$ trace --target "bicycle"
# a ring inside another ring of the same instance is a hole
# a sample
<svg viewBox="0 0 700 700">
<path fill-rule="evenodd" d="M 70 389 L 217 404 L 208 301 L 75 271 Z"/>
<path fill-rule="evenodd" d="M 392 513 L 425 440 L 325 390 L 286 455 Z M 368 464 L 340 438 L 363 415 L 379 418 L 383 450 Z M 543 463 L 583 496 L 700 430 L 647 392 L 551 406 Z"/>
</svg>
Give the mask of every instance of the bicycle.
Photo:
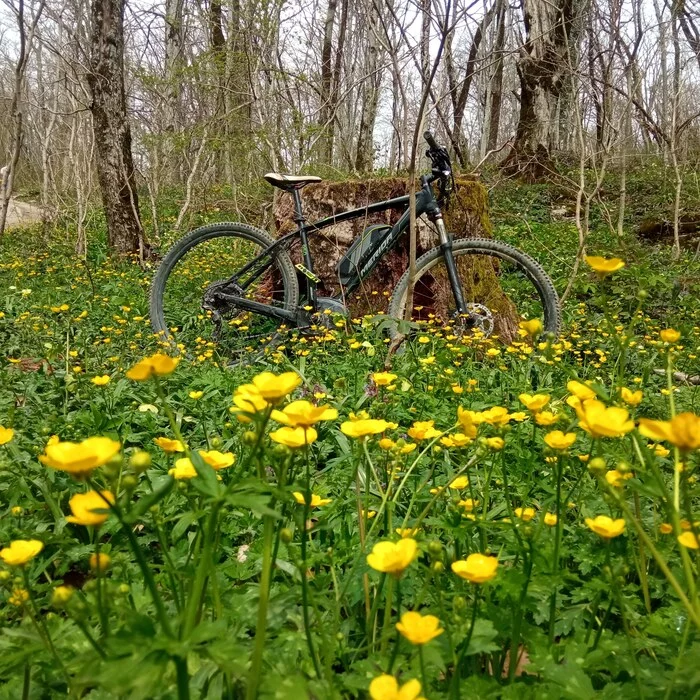
<svg viewBox="0 0 700 700">
<path fill-rule="evenodd" d="M 150 313 L 153 330 L 165 339 L 211 355 L 213 343 L 241 359 L 254 356 L 279 343 L 289 329 L 311 329 L 330 313 L 348 314 L 343 300 L 354 292 L 409 228 L 409 195 L 405 195 L 308 222 L 304 216 L 300 190 L 308 184 L 322 181 L 319 177 L 269 173 L 264 176 L 269 184 L 293 195 L 295 230 L 276 239 L 261 229 L 242 223 L 218 223 L 197 228 L 176 242 L 165 255 L 151 285 Z M 450 325 L 455 335 L 474 333 L 490 337 L 497 325 L 499 311 L 488 306 L 496 287 L 512 304 L 500 313 L 541 319 L 544 331 L 558 335 L 561 323 L 557 291 L 539 263 L 512 246 L 491 239 L 475 238 L 454 239 L 446 230 L 441 210 L 453 191 L 454 181 L 449 153 L 437 144 L 430 131 L 423 134 L 429 147 L 426 153 L 432 164 L 431 174 L 420 176 L 421 189 L 416 193 L 416 218 L 425 216 L 437 232 L 439 245 L 417 259 L 411 318 L 419 321 L 428 318 Z M 332 297 L 318 296 L 318 279 L 309 247 L 309 236 L 342 222 L 389 210 L 404 209 L 395 224 L 369 226 L 351 245 L 336 267 L 342 293 Z M 404 320 L 410 279 L 408 269 L 395 287 L 389 306 L 388 317 Z M 294 265 L 288 251 L 299 240 L 302 261 Z M 195 280 L 195 273 L 203 273 L 203 280 Z M 485 282 L 484 270 L 492 271 Z"/>
</svg>

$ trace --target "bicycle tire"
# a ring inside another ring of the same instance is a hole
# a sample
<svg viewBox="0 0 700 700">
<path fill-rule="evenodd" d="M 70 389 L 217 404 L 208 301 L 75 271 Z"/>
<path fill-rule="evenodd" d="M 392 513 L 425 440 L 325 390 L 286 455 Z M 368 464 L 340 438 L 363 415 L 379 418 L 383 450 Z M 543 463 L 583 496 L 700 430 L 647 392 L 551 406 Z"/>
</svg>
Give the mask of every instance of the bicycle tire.
<svg viewBox="0 0 700 700">
<path fill-rule="evenodd" d="M 486 255 L 511 263 L 521 269 L 537 291 L 543 310 L 543 330 L 558 336 L 561 329 L 561 317 L 558 294 L 551 280 L 540 264 L 528 255 L 510 245 L 490 239 L 475 238 L 473 239 L 460 239 L 453 242 L 453 253 L 456 259 L 464 255 Z M 399 281 L 390 302 L 388 313 L 392 318 L 401 319 L 405 318 L 405 308 L 409 279 L 408 269 Z M 419 279 L 443 257 L 442 250 L 438 246 L 424 253 L 416 262 L 416 278 Z"/>
<path fill-rule="evenodd" d="M 264 249 L 276 241 L 264 231 L 246 224 L 234 222 L 223 222 L 208 225 L 195 229 L 174 243 L 163 258 L 151 283 L 149 304 L 151 325 L 155 333 L 165 340 L 175 344 L 164 313 L 164 300 L 167 282 L 177 263 L 195 247 L 213 239 L 226 237 L 233 239 L 237 238 L 257 245 Z M 288 254 L 283 250 L 278 250 L 275 256 L 275 263 L 280 274 L 284 297 L 281 303 L 282 308 L 292 310 L 297 307 L 299 299 L 299 291 L 295 268 Z"/>
</svg>

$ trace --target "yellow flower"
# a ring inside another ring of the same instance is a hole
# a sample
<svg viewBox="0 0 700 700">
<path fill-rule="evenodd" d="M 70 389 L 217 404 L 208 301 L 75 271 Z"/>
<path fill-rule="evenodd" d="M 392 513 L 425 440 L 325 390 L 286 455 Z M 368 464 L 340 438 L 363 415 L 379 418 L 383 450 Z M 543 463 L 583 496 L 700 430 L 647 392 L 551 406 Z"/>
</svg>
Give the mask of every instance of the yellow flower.
<svg viewBox="0 0 700 700">
<path fill-rule="evenodd" d="M 462 448 L 472 443 L 472 439 L 462 433 L 455 433 L 451 435 L 443 437 L 440 441 L 442 445 L 448 448 Z"/>
<path fill-rule="evenodd" d="M 95 385 L 100 386 L 104 386 L 109 383 L 111 379 L 109 375 L 103 375 L 99 376 L 96 376 L 91 379 L 91 382 Z"/>
<path fill-rule="evenodd" d="M 275 442 L 286 446 L 290 448 L 297 448 L 312 444 L 317 439 L 318 435 L 315 429 L 310 427 L 306 428 L 300 426 L 295 428 L 289 427 L 284 427 L 270 433 L 270 438 Z"/>
<path fill-rule="evenodd" d="M 469 481 L 467 476 L 459 476 L 451 481 L 448 486 L 452 489 L 459 490 L 465 489 L 469 485 Z"/>
<path fill-rule="evenodd" d="M 91 554 L 89 561 L 89 568 L 95 573 L 99 575 L 105 573 L 109 568 L 111 564 L 111 558 L 107 553 L 100 552 L 99 556 L 95 553 Z"/>
<path fill-rule="evenodd" d="M 338 414 L 337 410 L 328 406 L 316 406 L 310 402 L 305 400 L 299 400 L 289 403 L 282 411 L 274 410 L 270 416 L 276 421 L 292 427 L 308 427 L 320 421 L 333 420 L 337 418 Z"/>
<path fill-rule="evenodd" d="M 422 615 L 416 611 L 407 611 L 401 616 L 401 620 L 396 625 L 397 630 L 412 644 L 417 645 L 424 645 L 444 632 L 444 629 L 440 628 L 440 621 L 435 615 Z"/>
<path fill-rule="evenodd" d="M 501 351 L 497 348 L 490 348 L 486 351 L 486 355 L 491 357 L 495 357 L 501 354 Z"/>
<path fill-rule="evenodd" d="M 391 384 L 397 379 L 397 375 L 387 372 L 377 372 L 371 375 L 374 382 L 377 386 L 387 386 Z"/>
<path fill-rule="evenodd" d="M 625 519 L 613 519 L 604 515 L 600 515 L 593 519 L 587 517 L 584 522 L 591 530 L 603 538 L 610 539 L 621 535 L 625 529 Z"/>
<path fill-rule="evenodd" d="M 396 447 L 395 441 L 389 438 L 383 438 L 379 440 L 378 444 L 381 449 L 387 450 L 391 450 Z"/>
<path fill-rule="evenodd" d="M 451 568 L 454 573 L 460 577 L 473 583 L 483 583 L 492 579 L 496 576 L 498 561 L 497 557 L 488 556 L 478 553 L 473 553 L 468 556 L 466 560 L 459 560 L 452 563 Z"/>
<path fill-rule="evenodd" d="M 551 426 L 559 420 L 560 416 L 559 414 L 555 414 L 549 411 L 542 411 L 535 414 L 535 420 L 538 425 L 545 427 Z"/>
<path fill-rule="evenodd" d="M 654 444 L 647 446 L 651 449 L 653 449 L 655 456 L 665 458 L 670 454 L 670 450 L 659 444 L 653 445 Z"/>
<path fill-rule="evenodd" d="M 72 597 L 75 591 L 74 587 L 63 585 L 59 585 L 52 592 L 51 604 L 55 607 L 60 607 L 66 604 Z"/>
<path fill-rule="evenodd" d="M 12 595 L 8 599 L 9 603 L 18 607 L 22 606 L 25 602 L 29 600 L 29 593 L 26 589 L 16 588 L 12 590 Z"/>
<path fill-rule="evenodd" d="M 662 523 L 659 527 L 659 531 L 663 534 L 669 534 L 673 532 L 673 527 L 671 524 L 667 523 Z"/>
<path fill-rule="evenodd" d="M 532 395 L 524 393 L 519 395 L 520 402 L 524 404 L 527 409 L 534 413 L 538 412 L 546 406 L 549 402 L 551 397 L 549 395 L 541 394 Z"/>
<path fill-rule="evenodd" d="M 585 401 L 575 409 L 579 418 L 579 426 L 594 438 L 611 437 L 620 437 L 634 429 L 634 422 L 629 419 L 629 412 L 625 409 L 617 407 L 607 407 L 600 401 L 591 399 Z"/>
<path fill-rule="evenodd" d="M 643 398 L 643 393 L 641 390 L 633 391 L 623 386 L 620 391 L 622 400 L 627 404 L 634 407 L 640 404 Z"/>
<path fill-rule="evenodd" d="M 543 520 L 545 525 L 550 526 L 555 526 L 558 521 L 557 515 L 554 513 L 547 512 L 544 516 Z"/>
<path fill-rule="evenodd" d="M 120 443 L 105 437 L 91 437 L 79 443 L 54 441 L 50 440 L 45 449 L 45 454 L 39 456 L 39 460 L 48 467 L 68 472 L 77 477 L 87 475 L 96 468 L 105 464 L 120 451 Z"/>
<path fill-rule="evenodd" d="M 217 471 L 229 467 L 233 465 L 237 457 L 231 452 L 222 453 L 222 452 L 215 450 L 206 451 L 202 450 L 198 450 L 199 454 L 202 457 L 203 461 Z"/>
<path fill-rule="evenodd" d="M 443 432 L 434 428 L 434 420 L 428 421 L 417 421 L 413 423 L 412 427 L 408 429 L 407 434 L 412 438 L 416 440 L 432 439 L 439 436 Z"/>
<path fill-rule="evenodd" d="M 0 446 L 9 443 L 13 439 L 14 435 L 14 430 L 10 428 L 6 428 L 0 425 Z"/>
<path fill-rule="evenodd" d="M 168 474 L 172 476 L 177 480 L 187 480 L 197 477 L 197 472 L 189 457 L 183 457 L 176 460 L 175 466 L 168 471 Z"/>
<path fill-rule="evenodd" d="M 8 566 L 22 566 L 26 564 L 42 551 L 44 546 L 42 542 L 37 540 L 13 540 L 9 546 L 0 550 L 0 557 Z"/>
<path fill-rule="evenodd" d="M 188 395 L 190 399 L 195 400 L 201 399 L 204 394 L 204 391 L 190 391 Z"/>
<path fill-rule="evenodd" d="M 250 423 L 255 414 L 263 411 L 268 408 L 269 404 L 262 396 L 256 387 L 252 384 L 244 384 L 235 391 L 233 398 L 234 407 L 229 408 L 231 413 L 235 414 L 239 422 L 244 423 Z"/>
<path fill-rule="evenodd" d="M 585 260 L 588 265 L 602 277 L 606 276 L 621 269 L 625 266 L 625 262 L 618 258 L 613 258 L 607 259 L 600 256 L 586 256 Z"/>
<path fill-rule="evenodd" d="M 471 513 L 475 507 L 479 505 L 479 501 L 471 498 L 467 498 L 459 501 L 457 505 L 465 509 L 467 513 Z"/>
<path fill-rule="evenodd" d="M 700 548 L 700 543 L 698 539 L 694 533 L 689 531 L 683 533 L 677 538 L 679 543 L 684 547 L 692 549 L 696 549 Z"/>
<path fill-rule="evenodd" d="M 679 340 L 681 336 L 680 332 L 674 329 L 670 328 L 668 329 L 660 330 L 659 336 L 663 342 L 671 344 L 675 344 Z"/>
<path fill-rule="evenodd" d="M 341 432 L 350 437 L 359 438 L 382 433 L 388 429 L 393 429 L 397 427 L 396 423 L 391 423 L 381 419 L 368 419 L 351 420 L 342 423 L 340 427 Z"/>
<path fill-rule="evenodd" d="M 401 575 L 404 571 L 417 556 L 418 552 L 417 543 L 413 538 L 403 538 L 399 542 L 383 541 L 375 544 L 372 551 L 367 557 L 367 562 L 371 568 L 384 573 L 389 573 L 397 577 Z"/>
<path fill-rule="evenodd" d="M 157 353 L 140 361 L 129 370 L 127 371 L 126 376 L 130 379 L 137 381 L 144 381 L 149 379 L 153 376 L 163 376 L 171 374 L 174 371 L 180 360 L 161 353 Z"/>
<path fill-rule="evenodd" d="M 253 378 L 252 382 L 264 400 L 275 402 L 283 398 L 300 386 L 302 382 L 301 377 L 295 372 L 287 372 L 277 375 L 270 372 L 262 372 Z"/>
<path fill-rule="evenodd" d="M 577 438 L 576 433 L 564 433 L 559 430 L 548 432 L 544 437 L 544 441 L 551 449 L 560 450 L 565 450 L 569 448 L 573 445 Z"/>
<path fill-rule="evenodd" d="M 519 508 L 514 509 L 514 515 L 525 522 L 530 522 L 535 516 L 536 512 L 533 507 Z"/>
<path fill-rule="evenodd" d="M 159 447 L 168 453 L 180 452 L 184 452 L 185 449 L 181 441 L 176 439 L 172 439 L 164 437 L 153 438 L 153 442 Z"/>
<path fill-rule="evenodd" d="M 479 421 L 475 420 L 476 415 L 474 412 L 458 407 L 458 420 L 462 427 L 463 433 L 466 437 L 475 438 L 477 434 L 477 425 Z"/>
<path fill-rule="evenodd" d="M 109 504 L 113 504 L 115 501 L 114 495 L 109 491 L 104 490 L 100 492 L 92 491 L 76 494 L 69 499 L 69 506 L 73 515 L 65 517 L 68 522 L 85 526 L 100 526 L 107 520 L 109 513 Z"/>
<path fill-rule="evenodd" d="M 491 437 L 486 439 L 486 443 L 489 448 L 499 452 L 505 446 L 505 442 L 503 438 L 499 437 Z"/>
<path fill-rule="evenodd" d="M 384 674 L 373 679 L 370 684 L 369 689 L 369 693 L 371 700 L 426 700 L 420 696 L 421 688 L 421 683 L 416 679 L 411 680 L 400 686 L 394 676 Z"/>
<path fill-rule="evenodd" d="M 690 412 L 685 412 L 676 416 L 670 421 L 659 421 L 642 418 L 640 421 L 639 432 L 646 437 L 657 440 L 667 441 L 684 451 L 688 451 L 700 448 L 700 417 Z"/>
<path fill-rule="evenodd" d="M 575 380 L 572 380 L 567 383 L 567 390 L 573 395 L 581 401 L 583 401 L 596 398 L 597 394 L 588 386 Z"/>
<path fill-rule="evenodd" d="M 396 533 L 402 538 L 412 538 L 416 536 L 419 532 L 421 528 L 396 528 Z"/>
<path fill-rule="evenodd" d="M 328 504 L 332 502 L 332 499 L 322 498 L 316 494 L 311 494 L 311 500 L 309 506 L 312 508 L 320 507 Z M 297 503 L 303 505 L 305 504 L 305 499 L 304 495 L 300 492 L 293 492 L 292 496 L 293 495 Z"/>
<path fill-rule="evenodd" d="M 633 476 L 632 472 L 624 473 L 616 469 L 612 469 L 607 471 L 605 475 L 606 480 L 609 485 L 618 488 L 622 487 L 624 485 L 624 481 L 631 479 Z"/>
<path fill-rule="evenodd" d="M 496 426 L 505 425 L 510 421 L 511 417 L 506 408 L 498 406 L 496 406 L 480 413 L 481 421 Z"/>
<path fill-rule="evenodd" d="M 520 322 L 519 327 L 528 335 L 532 337 L 536 336 L 542 332 L 543 327 L 542 323 L 540 319 L 532 319 Z"/>
</svg>

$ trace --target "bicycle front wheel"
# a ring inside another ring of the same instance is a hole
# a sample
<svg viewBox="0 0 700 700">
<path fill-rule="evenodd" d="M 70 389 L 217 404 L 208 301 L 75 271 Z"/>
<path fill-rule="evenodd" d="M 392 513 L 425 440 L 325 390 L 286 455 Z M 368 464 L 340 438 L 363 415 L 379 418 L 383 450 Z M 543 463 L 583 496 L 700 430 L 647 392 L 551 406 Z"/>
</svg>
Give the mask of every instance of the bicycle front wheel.
<svg viewBox="0 0 700 700">
<path fill-rule="evenodd" d="M 150 313 L 153 330 L 164 339 L 197 357 L 204 358 L 221 355 L 231 364 L 256 358 L 277 342 L 286 327 L 275 318 L 238 309 L 217 297 L 217 290 L 227 292 L 226 283 L 234 273 L 259 255 L 275 241 L 263 231 L 240 223 L 220 223 L 197 228 L 175 243 L 164 257 L 152 282 L 150 298 Z M 297 307 L 299 293 L 295 269 L 286 251 L 278 250 L 262 261 L 259 272 L 240 295 L 258 302 L 291 310 Z"/>
<path fill-rule="evenodd" d="M 453 253 L 464 299 L 468 306 L 469 318 L 461 318 L 457 310 L 442 250 L 435 247 L 416 260 L 416 281 L 414 289 L 411 320 L 451 325 L 456 335 L 477 333 L 486 336 L 496 336 L 508 343 L 517 336 L 518 325 L 521 320 L 539 319 L 545 332 L 559 334 L 561 323 L 558 295 L 550 279 L 540 265 L 528 255 L 504 243 L 488 239 L 461 239 L 453 242 Z M 405 319 L 409 280 L 408 270 L 398 283 L 390 304 L 389 315 L 399 319 Z"/>
</svg>

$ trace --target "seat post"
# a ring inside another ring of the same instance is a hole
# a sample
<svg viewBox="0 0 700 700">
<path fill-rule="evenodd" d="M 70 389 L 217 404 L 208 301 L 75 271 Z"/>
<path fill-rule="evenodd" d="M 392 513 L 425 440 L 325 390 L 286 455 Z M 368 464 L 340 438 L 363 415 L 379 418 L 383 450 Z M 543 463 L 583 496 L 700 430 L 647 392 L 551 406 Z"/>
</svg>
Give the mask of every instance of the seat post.
<svg viewBox="0 0 700 700">
<path fill-rule="evenodd" d="M 295 213 L 294 222 L 301 226 L 304 223 L 305 219 L 303 214 L 303 210 L 300 192 L 300 188 L 294 188 L 292 191 L 294 201 Z"/>
</svg>

